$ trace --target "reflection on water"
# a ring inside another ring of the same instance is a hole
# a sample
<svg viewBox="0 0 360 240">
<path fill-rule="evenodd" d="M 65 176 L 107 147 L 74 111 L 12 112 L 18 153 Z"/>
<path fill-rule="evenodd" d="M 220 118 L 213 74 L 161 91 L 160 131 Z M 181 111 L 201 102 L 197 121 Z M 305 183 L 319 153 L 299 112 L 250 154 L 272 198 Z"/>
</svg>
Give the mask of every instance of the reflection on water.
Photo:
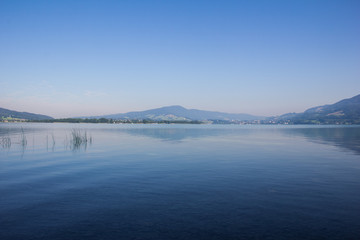
<svg viewBox="0 0 360 240">
<path fill-rule="evenodd" d="M 9 149 L 11 146 L 11 138 L 8 136 L 3 136 L 1 139 L 1 146 L 4 148 Z"/>
<path fill-rule="evenodd" d="M 358 153 L 359 127 L 311 126 L 282 126 L 148 125 L 66 124 L 0 124 L 0 240 L 21 239 L 43 240 L 84 239 L 88 240 L 147 239 L 167 240 L 172 239 L 323 239 L 359 239 L 360 219 L 360 164 Z"/>
<path fill-rule="evenodd" d="M 0 126 L 0 144 L 3 150 L 9 150 L 13 147 L 19 147 L 22 154 L 23 155 L 27 148 L 32 149 L 36 147 L 42 149 L 46 149 L 46 151 L 50 151 L 54 152 L 56 149 L 56 145 L 63 144 L 65 150 L 77 151 L 82 150 L 86 151 L 88 145 L 91 145 L 93 140 L 91 135 L 86 130 L 78 129 L 74 129 L 59 130 L 55 131 L 60 135 L 56 137 L 54 132 L 49 133 L 45 131 L 49 126 L 43 129 L 39 129 L 33 128 L 29 125 L 30 128 L 16 127 L 12 126 L 11 128 L 4 128 L 4 126 Z M 32 137 L 32 142 L 27 140 Z M 55 129 L 51 129 L 52 131 Z"/>
<path fill-rule="evenodd" d="M 269 132 L 269 135 L 276 131 L 286 136 L 295 135 L 305 137 L 307 140 L 323 144 L 331 144 L 338 147 L 355 152 L 356 154 L 360 154 L 360 127 L 356 126 L 279 126 L 268 126 L 253 128 L 245 125 L 242 129 L 240 125 L 239 127 L 211 128 L 146 128 L 120 129 L 119 131 L 138 136 L 144 136 L 165 141 L 181 141 L 185 139 L 193 139 L 209 137 L 223 137 L 231 135 L 240 135 L 244 137 L 248 134 L 248 136 L 260 131 L 264 133 Z"/>
<path fill-rule="evenodd" d="M 355 126 L 339 127 L 328 127 L 325 126 L 321 127 L 315 127 L 291 128 L 283 130 L 284 134 L 291 135 L 297 135 L 304 136 L 307 140 L 312 141 L 318 143 L 326 144 L 330 144 L 341 148 L 345 150 L 350 150 L 356 154 L 360 154 L 360 127 Z"/>
<path fill-rule="evenodd" d="M 223 129 L 201 128 L 185 128 L 187 127 L 179 128 L 170 128 L 167 127 L 163 128 L 132 128 L 118 129 L 119 132 L 124 133 L 135 136 L 143 136 L 161 140 L 169 142 L 180 142 L 186 139 L 196 139 L 208 137 L 213 137 L 224 136 L 229 135 L 234 133 L 234 129 Z M 240 133 L 245 134 L 245 129 Z"/>
<path fill-rule="evenodd" d="M 219 138 L 232 135 L 240 135 L 244 137 L 252 135 L 258 132 L 273 134 L 275 132 L 288 136 L 293 135 L 305 137 L 307 140 L 318 143 L 325 144 L 330 144 L 344 149 L 345 150 L 350 150 L 360 155 L 360 127 L 356 126 L 261 126 L 255 126 L 254 128 L 247 126 L 226 126 L 223 128 L 216 126 L 216 128 L 185 128 L 187 127 L 179 128 L 133 128 L 117 129 L 118 132 L 125 133 L 136 136 L 144 136 L 165 141 L 174 142 L 179 142 L 186 139 L 198 139 L 208 137 L 219 137 Z"/>
<path fill-rule="evenodd" d="M 122 136 L 126 135 L 136 137 L 146 137 L 168 142 L 177 143 L 190 139 L 213 138 L 226 138 L 226 136 L 240 136 L 243 138 L 259 133 L 271 135 L 275 133 L 287 136 L 300 136 L 312 142 L 324 144 L 330 144 L 355 153 L 360 155 L 360 127 L 356 126 L 230 126 L 208 125 L 206 126 L 180 125 L 94 125 L 90 124 L 86 125 L 82 124 L 80 129 L 78 125 L 63 125 L 59 128 L 55 127 L 50 124 L 29 124 L 20 126 L 15 124 L 0 125 L 0 145 L 3 150 L 8 150 L 15 147 L 19 147 L 23 153 L 27 148 L 42 148 L 53 152 L 57 150 L 85 151 L 92 143 L 93 139 L 92 134 L 96 135 L 103 138 L 104 142 L 109 141 L 108 144 L 113 144 L 110 140 L 111 136 L 117 135 Z"/>
</svg>

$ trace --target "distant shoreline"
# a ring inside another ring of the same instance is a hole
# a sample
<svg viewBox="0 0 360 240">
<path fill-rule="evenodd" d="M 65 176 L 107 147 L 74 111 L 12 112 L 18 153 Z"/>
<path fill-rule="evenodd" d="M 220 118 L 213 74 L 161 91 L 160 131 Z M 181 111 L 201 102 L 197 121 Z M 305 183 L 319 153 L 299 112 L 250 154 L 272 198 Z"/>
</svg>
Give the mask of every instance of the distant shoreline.
<svg viewBox="0 0 360 240">
<path fill-rule="evenodd" d="M 360 125 L 360 122 L 348 121 L 330 121 L 308 120 L 285 121 L 263 120 L 247 120 L 242 121 L 228 120 L 208 120 L 204 121 L 194 120 L 172 120 L 174 121 L 166 120 L 159 120 L 159 121 L 148 119 L 126 119 L 118 120 L 101 118 L 99 119 L 92 119 L 70 118 L 64 118 L 60 119 L 36 120 L 16 119 L 8 120 L 4 121 L 3 119 L 0 123 L 80 123 L 103 124 L 187 124 L 194 125 L 192 124 L 215 125 Z"/>
</svg>

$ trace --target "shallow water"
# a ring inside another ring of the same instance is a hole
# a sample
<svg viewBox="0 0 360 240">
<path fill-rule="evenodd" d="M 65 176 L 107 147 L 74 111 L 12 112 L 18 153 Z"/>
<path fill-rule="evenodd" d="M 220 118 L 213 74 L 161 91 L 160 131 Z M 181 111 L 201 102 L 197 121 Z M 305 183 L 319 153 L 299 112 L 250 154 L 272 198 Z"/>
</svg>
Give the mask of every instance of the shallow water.
<svg viewBox="0 0 360 240">
<path fill-rule="evenodd" d="M 126 125 L 90 124 L 2 124 L 0 130 L 0 239 L 312 239 L 360 239 L 360 126 L 277 126 L 199 125 Z M 75 145 L 72 136 L 72 129 L 80 131 L 81 136 L 87 135 L 87 140 Z"/>
</svg>

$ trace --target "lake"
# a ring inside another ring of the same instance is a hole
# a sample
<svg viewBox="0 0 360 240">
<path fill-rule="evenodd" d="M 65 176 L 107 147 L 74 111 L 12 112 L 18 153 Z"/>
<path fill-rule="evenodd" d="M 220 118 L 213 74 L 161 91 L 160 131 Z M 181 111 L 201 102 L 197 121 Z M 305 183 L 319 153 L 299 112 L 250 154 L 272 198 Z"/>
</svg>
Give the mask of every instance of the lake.
<svg viewBox="0 0 360 240">
<path fill-rule="evenodd" d="M 151 124 L 147 125 L 73 124 L 0 123 L 0 239 L 53 239 L 157 239 L 360 239 L 360 126 L 275 126 L 253 125 L 180 125 Z"/>
</svg>

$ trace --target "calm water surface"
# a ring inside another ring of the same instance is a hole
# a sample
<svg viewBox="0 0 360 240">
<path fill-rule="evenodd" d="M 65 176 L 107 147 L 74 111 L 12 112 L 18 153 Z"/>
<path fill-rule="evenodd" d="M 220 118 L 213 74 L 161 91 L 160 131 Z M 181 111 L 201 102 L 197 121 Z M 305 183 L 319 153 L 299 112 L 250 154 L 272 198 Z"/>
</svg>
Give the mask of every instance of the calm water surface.
<svg viewBox="0 0 360 240">
<path fill-rule="evenodd" d="M 0 239 L 67 239 L 295 239 L 360 239 L 360 126 L 242 126 L 192 125 L 122 125 L 92 124 L 10 124 L 0 123 Z M 86 141 L 76 143 L 71 136 L 74 128 L 83 140 L 86 132 Z"/>
</svg>

